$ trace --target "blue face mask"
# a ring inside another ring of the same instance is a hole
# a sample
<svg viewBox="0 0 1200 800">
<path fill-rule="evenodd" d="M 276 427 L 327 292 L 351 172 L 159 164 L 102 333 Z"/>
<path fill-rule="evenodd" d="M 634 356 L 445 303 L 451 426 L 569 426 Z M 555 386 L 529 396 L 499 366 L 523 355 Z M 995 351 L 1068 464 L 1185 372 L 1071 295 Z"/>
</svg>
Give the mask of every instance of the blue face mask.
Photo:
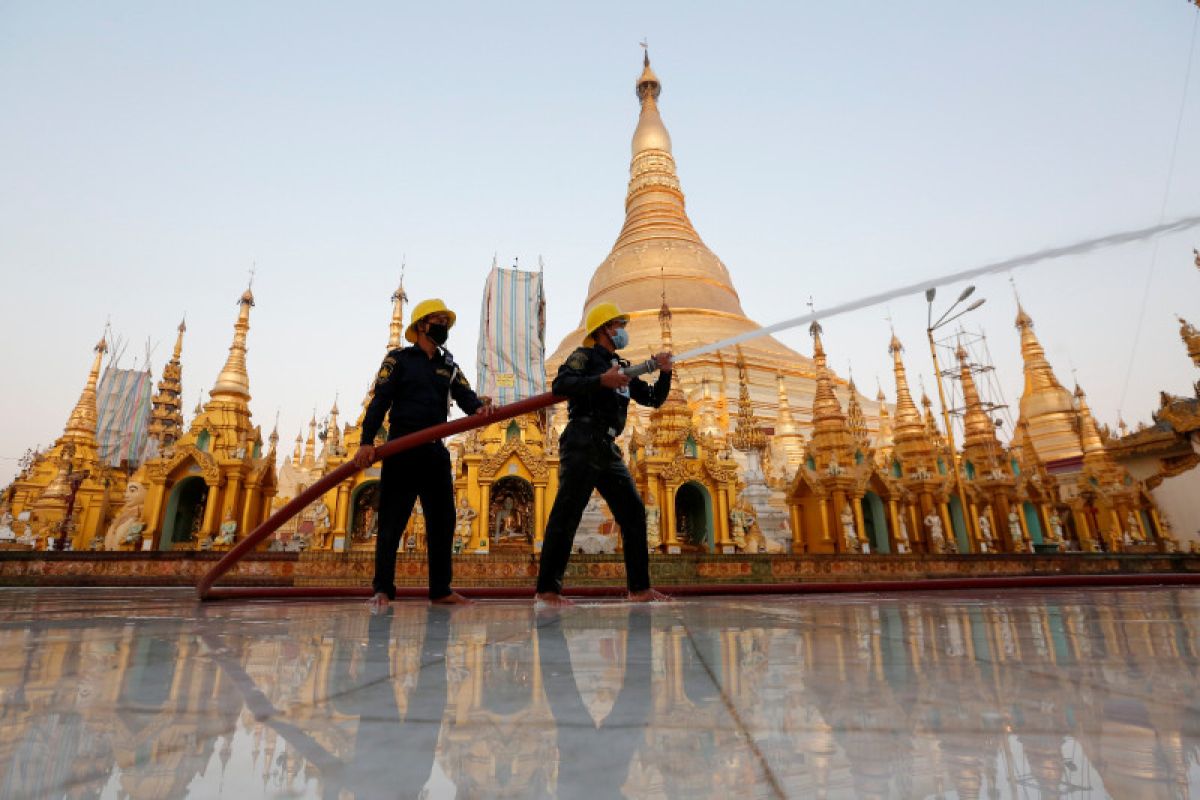
<svg viewBox="0 0 1200 800">
<path fill-rule="evenodd" d="M 614 348 L 618 350 L 625 348 L 629 343 L 629 336 L 627 330 L 623 328 L 619 328 L 611 337 Z"/>
</svg>

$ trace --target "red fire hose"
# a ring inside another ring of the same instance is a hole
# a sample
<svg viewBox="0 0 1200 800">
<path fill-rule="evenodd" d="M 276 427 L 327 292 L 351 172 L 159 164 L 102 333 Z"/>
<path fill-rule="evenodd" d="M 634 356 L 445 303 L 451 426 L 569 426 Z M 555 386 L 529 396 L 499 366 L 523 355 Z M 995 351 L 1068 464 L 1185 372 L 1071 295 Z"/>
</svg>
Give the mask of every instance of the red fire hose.
<svg viewBox="0 0 1200 800">
<path fill-rule="evenodd" d="M 359 468 L 351 461 L 347 461 L 309 487 L 268 518 L 228 552 L 201 579 L 196 587 L 199 600 L 216 599 L 222 590 L 212 588 L 214 584 L 248 553 L 285 523 L 321 496 L 358 472 Z M 435 426 L 391 440 L 376 450 L 376 459 L 379 460 L 410 448 L 472 429 L 542 409 L 567 399 L 550 393 L 546 393 L 500 407 L 488 416 L 468 416 Z M 296 596 L 295 587 L 256 587 L 236 589 L 239 598 L 251 596 L 262 598 Z M 306 590 L 314 595 L 341 593 L 348 595 L 361 594 L 352 588 L 316 587 Z"/>
</svg>

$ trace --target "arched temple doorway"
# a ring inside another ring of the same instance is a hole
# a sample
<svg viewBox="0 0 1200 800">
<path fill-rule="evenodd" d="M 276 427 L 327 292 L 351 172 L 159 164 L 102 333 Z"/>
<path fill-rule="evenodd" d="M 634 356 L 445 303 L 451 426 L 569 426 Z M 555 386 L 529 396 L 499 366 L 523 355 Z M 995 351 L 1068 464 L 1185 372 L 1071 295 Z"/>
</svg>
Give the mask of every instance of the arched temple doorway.
<svg viewBox="0 0 1200 800">
<path fill-rule="evenodd" d="M 159 550 L 169 550 L 196 540 L 202 524 L 209 488 L 202 477 L 188 476 L 177 482 L 172 489 L 168 503 L 159 544 Z"/>
<path fill-rule="evenodd" d="M 965 516 L 960 498 L 952 494 L 949 498 L 948 506 L 957 552 L 963 554 L 973 552 L 968 539 Z"/>
<path fill-rule="evenodd" d="M 685 483 L 677 490 L 674 501 L 675 507 L 676 537 L 684 547 L 709 552 L 713 549 L 712 499 L 705 487 L 698 483 L 690 481 Z"/>
<path fill-rule="evenodd" d="M 886 510 L 881 497 L 873 491 L 867 491 L 861 501 L 864 528 L 872 553 L 886 554 L 890 553 L 890 548 Z"/>
<path fill-rule="evenodd" d="M 362 482 L 355 490 L 351 502 L 351 541 L 368 541 L 378 533 L 379 480 Z"/>
<path fill-rule="evenodd" d="M 492 487 L 488 512 L 489 549 L 494 552 L 509 549 L 523 551 L 528 551 L 532 544 L 534 499 L 533 487 L 526 479 L 513 475 L 508 475 L 497 480 Z"/>
</svg>

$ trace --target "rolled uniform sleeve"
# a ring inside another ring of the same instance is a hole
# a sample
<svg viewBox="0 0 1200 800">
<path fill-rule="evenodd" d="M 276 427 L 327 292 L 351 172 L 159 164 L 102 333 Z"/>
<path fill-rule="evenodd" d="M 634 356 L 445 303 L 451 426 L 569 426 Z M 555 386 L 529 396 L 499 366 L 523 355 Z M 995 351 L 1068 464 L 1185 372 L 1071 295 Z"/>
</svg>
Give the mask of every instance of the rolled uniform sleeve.
<svg viewBox="0 0 1200 800">
<path fill-rule="evenodd" d="M 375 381 L 372 398 L 365 412 L 362 426 L 360 446 L 369 446 L 373 444 L 384 418 L 391 406 L 400 377 L 396 373 L 400 368 L 398 351 L 392 351 L 383 360 Z"/>
</svg>

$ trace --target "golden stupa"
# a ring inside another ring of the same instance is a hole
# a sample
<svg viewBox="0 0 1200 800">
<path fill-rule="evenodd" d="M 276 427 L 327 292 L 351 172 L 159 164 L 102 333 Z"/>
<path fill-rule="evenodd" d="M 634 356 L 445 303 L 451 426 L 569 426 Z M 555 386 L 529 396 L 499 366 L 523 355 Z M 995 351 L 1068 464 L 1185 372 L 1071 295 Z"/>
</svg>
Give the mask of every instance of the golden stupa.
<svg viewBox="0 0 1200 800">
<path fill-rule="evenodd" d="M 647 58 L 635 88 L 642 108 L 633 139 L 625 222 L 612 250 L 592 275 L 579 326 L 565 337 L 546 362 L 550 376 L 583 339 L 583 315 L 598 302 L 615 302 L 630 318 L 631 346 L 625 355 L 638 359 L 659 348 L 658 313 L 665 299 L 671 308 L 675 352 L 679 353 L 762 327 L 745 313 L 727 267 L 705 244 L 687 216 L 684 198 L 671 149 L 671 139 L 659 113 L 658 102 L 662 87 Z M 795 408 L 811 409 L 816 373 L 811 360 L 766 335 L 742 344 L 754 411 L 765 424 L 772 425 L 778 415 L 781 388 Z M 719 386 L 727 385 L 727 369 L 736 376 L 736 352 L 713 353 L 681 364 L 680 377 L 686 393 L 698 400 L 705 379 Z M 843 401 L 848 391 L 844 380 L 833 377 Z"/>
</svg>

